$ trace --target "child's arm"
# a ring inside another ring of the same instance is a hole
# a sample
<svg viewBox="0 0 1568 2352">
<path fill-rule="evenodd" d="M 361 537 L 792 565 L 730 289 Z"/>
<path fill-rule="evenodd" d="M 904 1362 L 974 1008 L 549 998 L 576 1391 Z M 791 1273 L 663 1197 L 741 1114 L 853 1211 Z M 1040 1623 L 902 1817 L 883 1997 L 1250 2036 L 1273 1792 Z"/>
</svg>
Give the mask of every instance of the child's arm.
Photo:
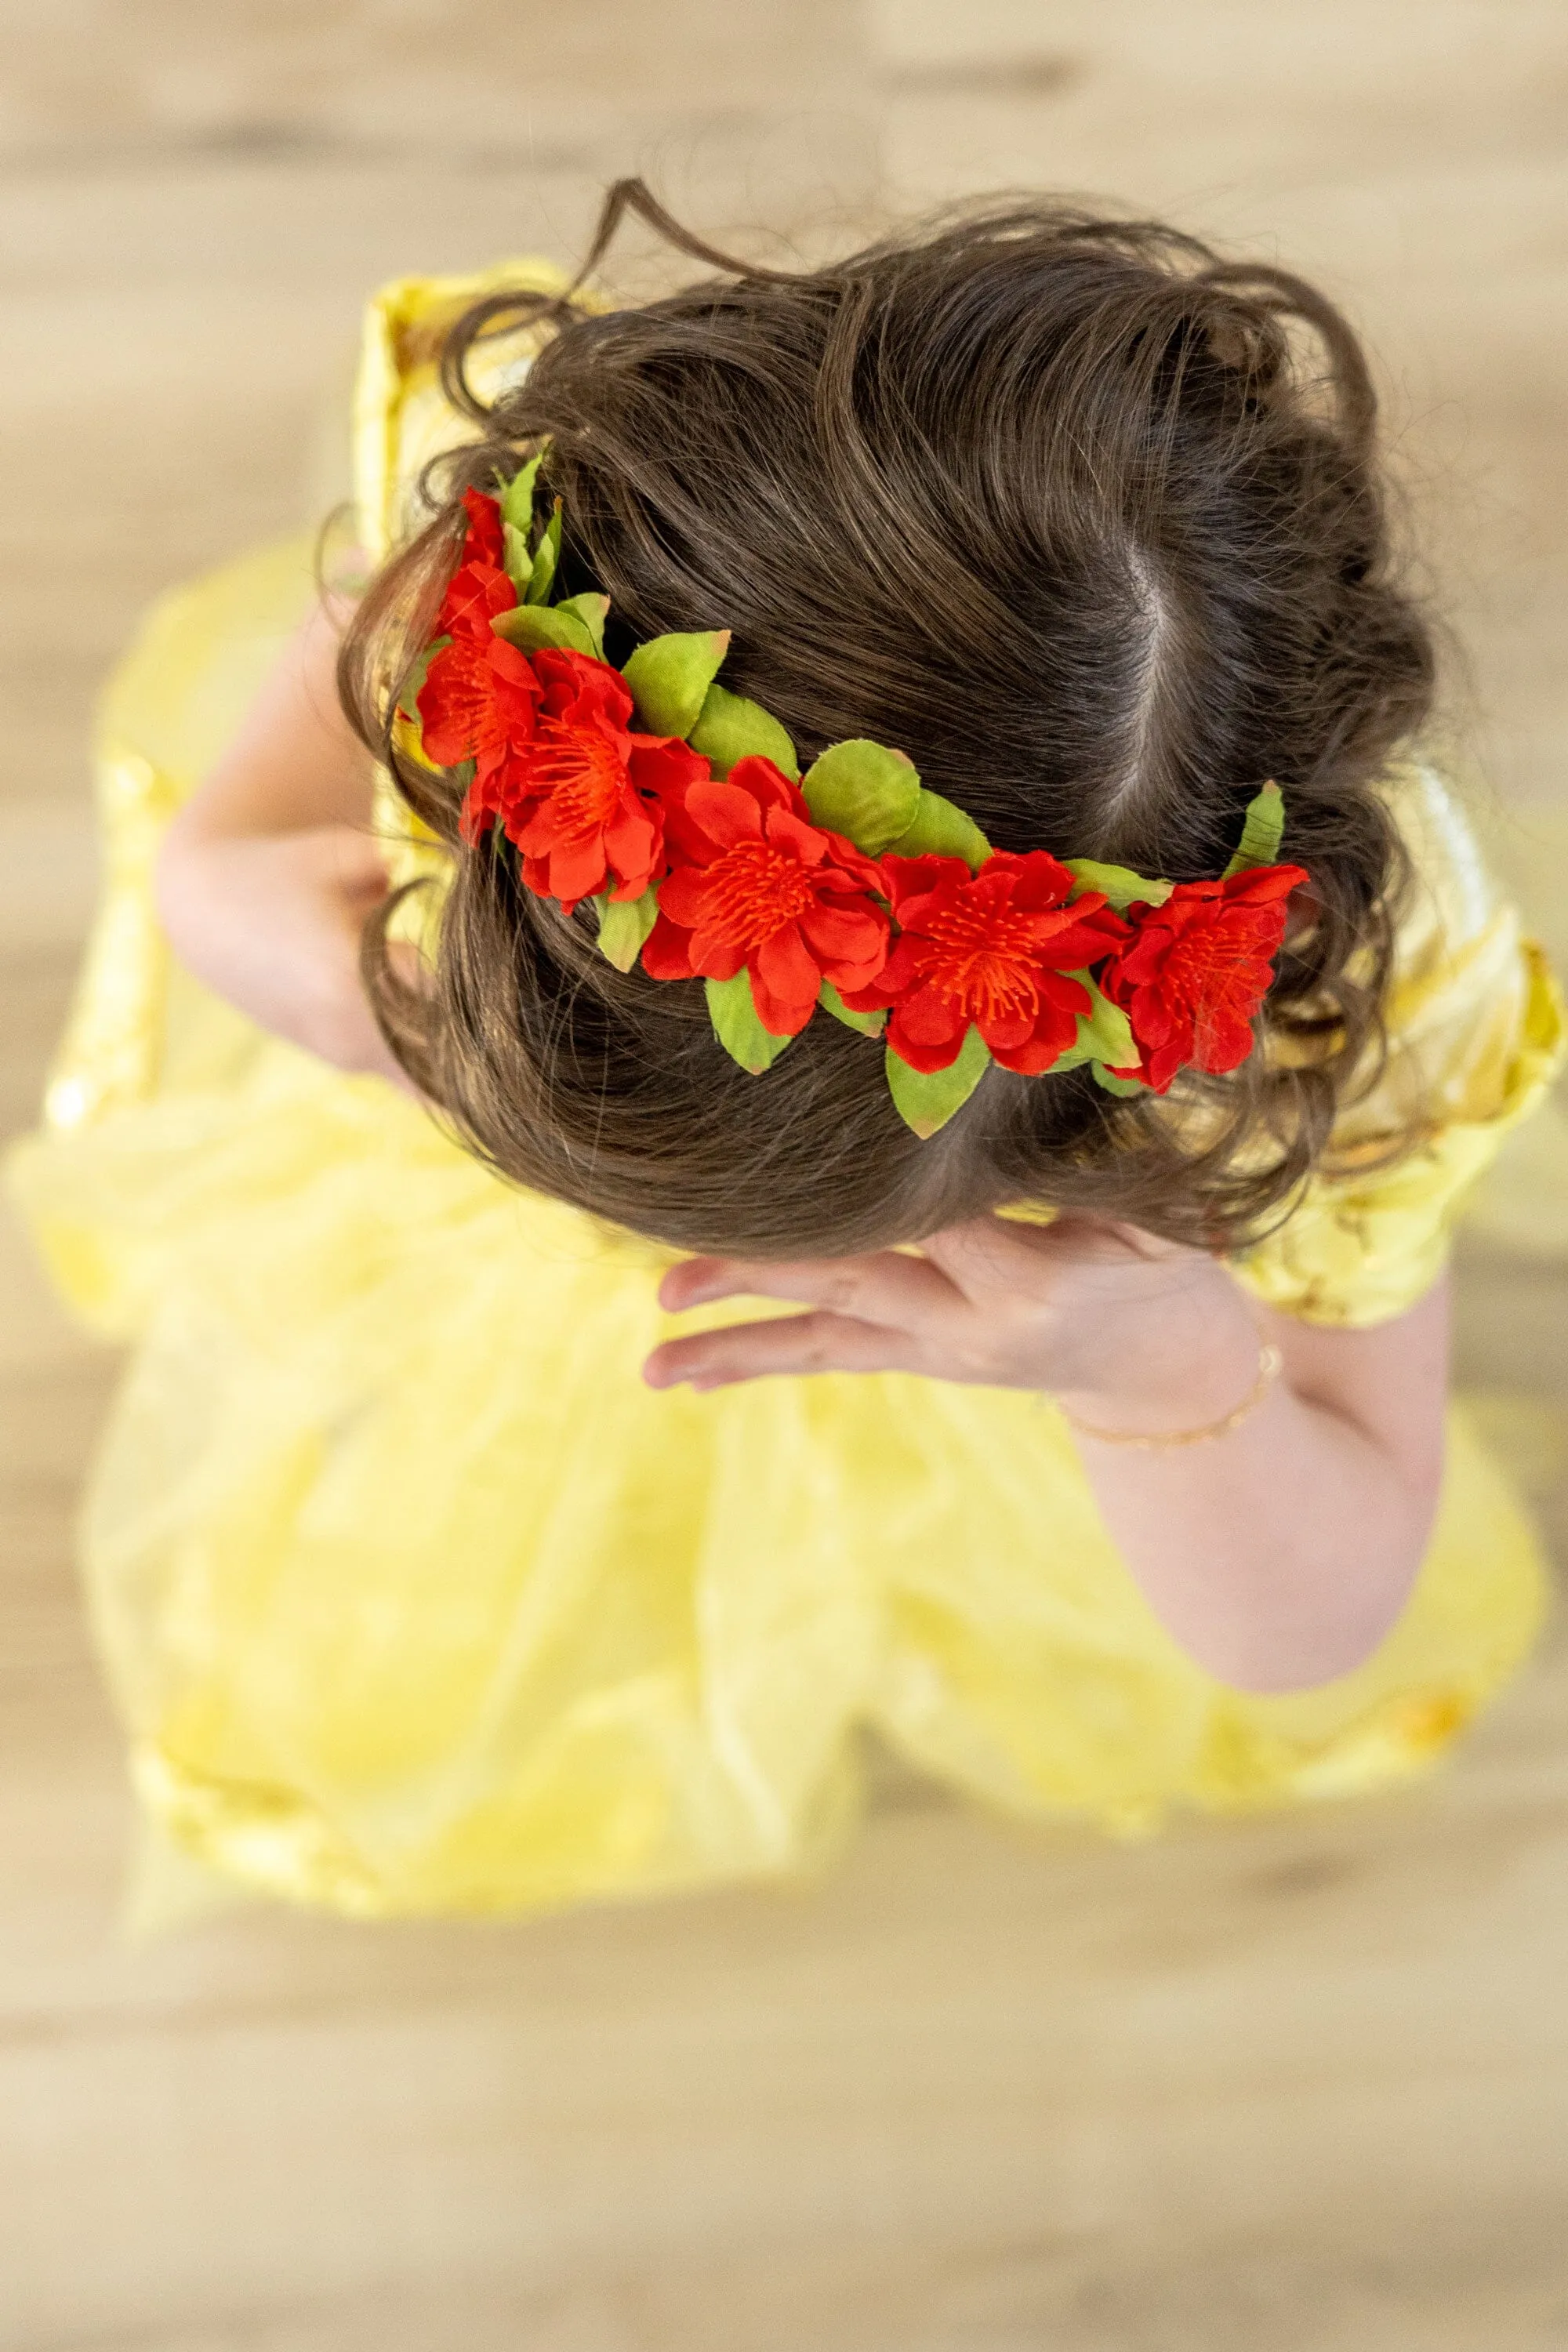
<svg viewBox="0 0 1568 2352">
<path fill-rule="evenodd" d="M 771 1372 L 905 1370 L 940 1378 L 1051 1391 L 1078 1423 L 1121 1433 L 1173 1433 L 1220 1422 L 1255 1388 L 1261 1337 L 1281 1349 L 1283 1373 L 1259 1403 L 1226 1433 L 1179 1449 L 1149 1452 L 1079 1435 L 1080 1456 L 1110 1530 L 1161 1621 L 1199 1663 L 1230 1684 L 1261 1692 L 1310 1686 L 1347 1672 L 1368 1655 L 1398 1615 L 1424 1555 L 1441 1482 L 1447 1357 L 1447 1284 L 1402 1318 L 1365 1330 L 1329 1330 L 1258 1309 L 1216 1261 L 1086 1220 L 1066 1218 L 1044 1229 L 985 1218 L 932 1238 L 920 1257 L 891 1252 L 848 1261 L 777 1265 L 697 1258 L 671 1270 L 661 1295 L 671 1310 L 743 1293 L 799 1301 L 815 1310 L 803 1316 L 692 1336 L 658 1349 L 647 1369 L 651 1384 L 711 1387 Z"/>
<path fill-rule="evenodd" d="M 157 865 L 157 905 L 171 943 L 183 962 L 201 980 L 262 1025 L 348 1070 L 374 1071 L 406 1084 L 373 1019 L 359 977 L 359 944 L 365 919 L 387 893 L 385 861 L 371 833 L 372 762 L 341 712 L 334 682 L 338 632 L 329 611 L 318 608 L 287 647 L 223 758 L 171 825 Z"/>
</svg>

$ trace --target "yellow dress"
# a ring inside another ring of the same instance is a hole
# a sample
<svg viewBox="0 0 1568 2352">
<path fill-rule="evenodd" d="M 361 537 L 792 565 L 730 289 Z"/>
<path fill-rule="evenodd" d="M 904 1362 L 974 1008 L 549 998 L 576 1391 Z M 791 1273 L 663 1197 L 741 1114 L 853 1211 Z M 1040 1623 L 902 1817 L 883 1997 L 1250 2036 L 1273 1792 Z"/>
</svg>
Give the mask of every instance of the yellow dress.
<svg viewBox="0 0 1568 2352">
<path fill-rule="evenodd" d="M 149 867 L 163 823 L 208 765 L 311 593 L 305 549 L 251 556 L 163 603 L 109 688 L 100 750 L 107 889 L 40 1131 L 14 1155 L 12 1185 L 60 1289 L 91 1326 L 134 1349 L 84 1508 L 83 1552 L 98 1639 L 128 1731 L 140 1797 L 177 1845 L 250 1887 L 358 1915 L 515 1909 L 801 1870 L 827 1850 L 855 1813 L 859 1727 L 870 1727 L 913 1765 L 1017 1817 L 1078 1817 L 1131 1832 L 1184 1805 L 1226 1811 L 1375 1788 L 1423 1768 L 1511 1671 L 1537 1629 L 1543 1580 L 1534 1538 L 1498 1471 L 1456 1416 L 1440 1518 L 1414 1599 L 1375 1656 L 1331 1686 L 1284 1698 L 1237 1696 L 1190 1662 L 1158 1626 L 1105 1534 L 1060 1417 L 1034 1398 L 897 1377 L 779 1380 L 704 1396 L 648 1391 L 637 1367 L 668 1326 L 654 1297 L 666 1252 L 494 1179 L 379 1079 L 346 1076 L 257 1030 L 171 965 L 150 908 Z M 1429 1143 L 1397 1168 L 1318 1183 L 1284 1229 L 1237 1267 L 1259 1297 L 1322 1323 L 1366 1324 L 1412 1305 L 1438 1271 L 1459 1197 L 1545 1087 L 1562 1052 L 1557 994 L 1438 780 L 1415 769 L 1396 788 L 1425 882 L 1404 942 L 1390 1089 L 1419 1080 L 1439 1112 Z M 432 376 L 437 329 L 479 281 L 402 282 L 372 307 L 355 425 L 363 531 L 385 545 L 418 461 L 457 431 Z M 1388 1092 L 1356 1114 L 1357 1139 L 1394 1116 Z"/>
</svg>

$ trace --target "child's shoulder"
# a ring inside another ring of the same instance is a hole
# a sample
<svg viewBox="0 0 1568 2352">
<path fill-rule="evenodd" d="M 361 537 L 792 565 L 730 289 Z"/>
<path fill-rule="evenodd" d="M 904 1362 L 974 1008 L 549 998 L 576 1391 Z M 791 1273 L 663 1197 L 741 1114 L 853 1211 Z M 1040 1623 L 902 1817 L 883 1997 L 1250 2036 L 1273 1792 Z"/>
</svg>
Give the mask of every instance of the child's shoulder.
<svg viewBox="0 0 1568 2352">
<path fill-rule="evenodd" d="M 1511 1129 L 1540 1105 L 1565 1055 L 1562 993 L 1545 957 L 1492 871 L 1458 790 L 1429 759 L 1412 759 L 1392 772 L 1386 792 L 1414 869 L 1401 917 L 1387 1015 L 1387 1056 L 1375 1085 L 1351 1100 L 1336 1126 L 1329 1160 L 1282 1226 L 1237 1261 L 1237 1273 L 1265 1303 L 1316 1322 L 1346 1326 L 1375 1324 L 1415 1305 L 1441 1271 L 1458 1210 Z M 1391 1158 L 1391 1143 L 1404 1134 L 1416 1137 L 1411 1150 Z"/>
<path fill-rule="evenodd" d="M 1411 859 L 1412 879 L 1400 917 L 1393 984 L 1386 1012 L 1389 1055 L 1382 1083 L 1364 1101 L 1347 1109 L 1336 1137 L 1342 1147 L 1416 1119 L 1427 1127 L 1489 1122 L 1514 1110 L 1522 1087 L 1537 1078 L 1544 1054 L 1554 1069 L 1561 1054 L 1563 1018 L 1558 989 L 1542 951 L 1527 933 L 1519 908 L 1500 884 L 1482 845 L 1479 825 L 1459 791 L 1433 760 L 1414 759 L 1394 771 L 1385 792 Z"/>
</svg>

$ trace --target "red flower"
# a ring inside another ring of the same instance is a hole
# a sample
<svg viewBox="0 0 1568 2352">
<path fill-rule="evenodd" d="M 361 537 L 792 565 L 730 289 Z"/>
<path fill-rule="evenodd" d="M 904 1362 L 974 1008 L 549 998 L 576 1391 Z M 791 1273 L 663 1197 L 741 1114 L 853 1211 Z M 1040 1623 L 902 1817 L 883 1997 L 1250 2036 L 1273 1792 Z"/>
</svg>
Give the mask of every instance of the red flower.
<svg viewBox="0 0 1568 2352">
<path fill-rule="evenodd" d="M 516 588 L 504 568 L 504 533 L 500 509 L 495 499 L 471 489 L 464 493 L 463 503 L 468 516 L 468 525 L 458 565 L 449 582 L 431 635 L 484 639 L 490 635 L 489 624 L 493 614 L 512 609 L 518 601 Z"/>
<path fill-rule="evenodd" d="M 424 751 L 435 764 L 450 768 L 471 757 L 476 761 L 476 785 L 468 794 L 477 831 L 482 808 L 495 814 L 497 805 L 486 791 L 502 765 L 533 738 L 539 688 L 525 655 L 488 630 L 481 635 L 459 635 L 433 657 L 417 698 Z"/>
<path fill-rule="evenodd" d="M 1089 991 L 1068 974 L 1092 964 L 1122 940 L 1124 927 L 1100 893 L 1085 893 L 1068 906 L 1075 877 L 1047 852 L 1020 856 L 996 851 L 973 876 L 963 861 L 951 857 L 883 858 L 900 934 L 879 982 L 847 1001 L 855 1010 L 891 1008 L 887 1043 L 911 1068 L 931 1074 L 954 1063 L 973 1024 L 1000 1065 L 1026 1076 L 1046 1071 L 1076 1039 L 1078 1016 L 1090 1009 Z"/>
<path fill-rule="evenodd" d="M 504 551 L 504 527 L 500 503 L 492 497 L 471 488 L 463 493 L 462 503 L 469 520 L 460 562 L 481 561 L 496 567 L 502 565 Z"/>
<path fill-rule="evenodd" d="M 524 655 L 493 635 L 490 617 L 516 604 L 516 588 L 500 563 L 503 546 L 501 516 L 496 501 L 470 489 L 463 499 L 469 519 L 464 548 L 437 617 L 433 636 L 451 639 L 432 659 L 416 699 L 425 753 L 436 764 L 450 768 L 472 757 L 482 787 L 511 751 L 532 738 L 538 688 Z M 476 828 L 485 797 L 482 791 L 473 807 Z"/>
<path fill-rule="evenodd" d="M 521 854 L 524 883 L 534 894 L 557 899 L 569 913 L 581 899 L 606 890 L 616 899 L 635 899 L 664 873 L 665 804 L 709 773 L 707 762 L 682 741 L 628 731 L 634 701 L 618 673 L 607 664 L 569 650 L 546 647 L 528 660 L 497 640 L 531 672 L 538 699 L 529 737 L 512 743 L 491 774 L 476 780 L 464 813 L 464 835 L 471 839 L 495 817 Z"/>
<path fill-rule="evenodd" d="M 1163 905 L 1134 908 L 1131 940 L 1099 978 L 1103 992 L 1126 1011 L 1144 1063 L 1138 1074 L 1157 1092 L 1165 1093 L 1177 1071 L 1185 1065 L 1218 1074 L 1237 1066 L 1252 1049 L 1254 1020 L 1271 982 L 1273 961 L 1283 939 L 1289 894 L 1309 877 L 1299 866 L 1280 865 L 1251 868 L 1226 879 L 1177 884 Z"/>
<path fill-rule="evenodd" d="M 692 782 L 670 811 L 669 828 L 678 860 L 660 890 L 658 920 L 643 950 L 644 968 L 656 979 L 703 976 L 725 981 L 746 970 L 759 1021 L 774 1036 L 794 1036 L 808 1023 L 826 979 L 844 992 L 865 988 L 884 966 L 889 935 L 879 866 L 842 836 L 814 825 L 802 793 L 770 760 L 754 754 L 738 761 L 726 780 Z"/>
</svg>

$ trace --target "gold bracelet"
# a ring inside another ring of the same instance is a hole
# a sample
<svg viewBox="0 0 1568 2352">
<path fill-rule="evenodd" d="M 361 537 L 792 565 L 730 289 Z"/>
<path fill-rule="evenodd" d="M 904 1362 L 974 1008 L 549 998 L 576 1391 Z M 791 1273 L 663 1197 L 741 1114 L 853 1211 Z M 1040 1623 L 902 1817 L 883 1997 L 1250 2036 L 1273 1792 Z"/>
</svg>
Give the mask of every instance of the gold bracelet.
<svg viewBox="0 0 1568 2352">
<path fill-rule="evenodd" d="M 1071 1430 L 1098 1443 L 1155 1452 L 1173 1451 L 1223 1437 L 1242 1423 L 1261 1403 L 1283 1367 L 1281 1349 L 1270 1342 L 1260 1345 L 1258 1372 L 1251 1389 L 1239 1403 L 1223 1418 L 1197 1428 L 1154 1433 L 1115 1432 L 1081 1423 L 1059 1407 Z"/>
</svg>

